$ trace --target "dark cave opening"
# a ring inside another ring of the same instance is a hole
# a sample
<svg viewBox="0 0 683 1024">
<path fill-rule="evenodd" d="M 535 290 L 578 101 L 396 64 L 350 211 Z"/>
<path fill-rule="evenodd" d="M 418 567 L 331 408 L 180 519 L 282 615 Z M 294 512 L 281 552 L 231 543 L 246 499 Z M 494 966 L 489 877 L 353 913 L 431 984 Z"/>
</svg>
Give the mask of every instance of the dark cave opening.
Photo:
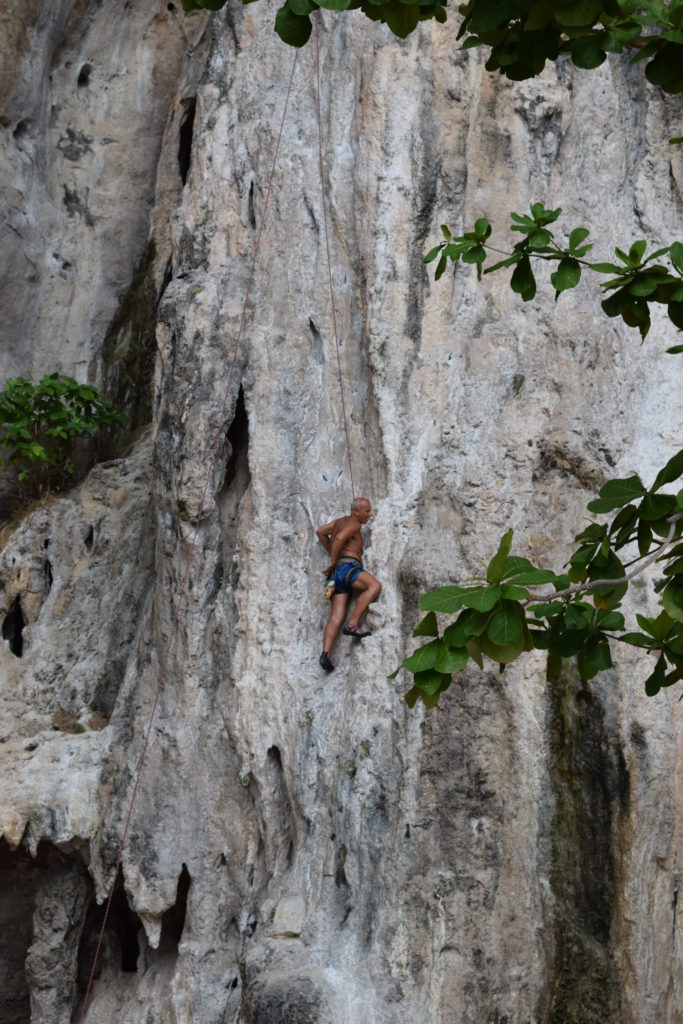
<svg viewBox="0 0 683 1024">
<path fill-rule="evenodd" d="M 15 656 L 22 657 L 23 653 L 23 630 L 25 626 L 25 621 L 23 616 L 19 597 L 17 597 L 11 606 L 3 621 L 2 632 L 3 639 L 9 642 L 10 649 Z"/>
<path fill-rule="evenodd" d="M 237 479 L 249 473 L 247 458 L 249 435 L 249 428 L 243 389 L 240 387 L 235 409 L 234 417 L 228 431 L 227 438 L 230 448 L 230 455 L 227 463 L 223 486 L 224 491 L 230 489 Z"/>
<path fill-rule="evenodd" d="M 191 154 L 196 106 L 196 97 L 182 101 L 185 109 L 180 124 L 178 158 L 179 171 L 183 185 L 186 184 L 191 164 Z"/>
<path fill-rule="evenodd" d="M 236 548 L 241 505 L 250 485 L 250 474 L 248 453 L 249 445 L 249 423 L 243 389 L 240 386 L 233 419 L 227 433 L 227 439 L 229 450 L 224 479 L 218 497 L 222 535 L 222 561 L 221 578 L 224 572 L 229 584 L 234 587 L 237 581 L 235 574 L 236 570 L 232 559 Z"/>
<path fill-rule="evenodd" d="M 88 86 L 92 69 L 92 67 L 89 63 L 85 63 L 80 70 L 77 82 L 78 87 L 83 88 Z"/>
<path fill-rule="evenodd" d="M 188 895 L 192 880 L 186 865 L 184 863 L 178 879 L 175 904 L 163 914 L 159 950 L 161 954 L 177 953 L 179 944 L 184 928 L 186 916 Z"/>
<path fill-rule="evenodd" d="M 76 952 L 84 910 L 92 887 L 81 854 L 76 851 L 66 853 L 48 842 L 40 841 L 34 857 L 22 844 L 13 851 L 4 839 L 0 839 L 0 1024 L 28 1024 L 31 1020 L 31 993 L 40 987 L 47 957 L 51 957 L 50 974 L 55 1013 L 72 1006 L 74 993 L 73 984 Z"/>
<path fill-rule="evenodd" d="M 129 904 L 120 874 L 115 887 L 93 979 L 99 978 L 105 964 L 118 973 L 136 973 L 138 969 L 138 959 L 140 951 L 138 936 L 142 923 Z M 99 905 L 93 896 L 88 909 L 78 953 L 77 983 L 80 993 L 85 993 L 93 964 L 106 909 L 106 901 Z"/>
</svg>

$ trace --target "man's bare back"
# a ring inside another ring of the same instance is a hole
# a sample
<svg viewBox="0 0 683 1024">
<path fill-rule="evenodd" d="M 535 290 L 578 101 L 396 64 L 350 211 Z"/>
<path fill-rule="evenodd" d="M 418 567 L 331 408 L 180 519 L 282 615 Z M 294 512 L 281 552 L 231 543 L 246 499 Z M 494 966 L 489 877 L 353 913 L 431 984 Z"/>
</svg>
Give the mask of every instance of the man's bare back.
<svg viewBox="0 0 683 1024">
<path fill-rule="evenodd" d="M 361 533 L 361 523 L 356 517 L 349 515 L 340 518 L 322 527 L 323 535 L 329 539 L 329 547 L 325 547 L 330 554 L 335 549 L 335 543 L 339 538 L 339 549 L 334 560 L 322 571 L 326 574 L 332 571 L 336 560 L 340 557 L 349 557 L 362 561 L 363 543 Z M 323 543 L 320 531 L 318 531 L 318 535 Z"/>
<path fill-rule="evenodd" d="M 335 578 L 335 591 L 331 601 L 330 618 L 323 637 L 323 651 L 319 659 L 322 667 L 328 672 L 334 668 L 328 656 L 345 619 L 352 589 L 358 597 L 347 625 L 343 627 L 344 633 L 357 639 L 369 636 L 370 632 L 360 626 L 360 620 L 370 604 L 378 599 L 382 585 L 368 572 L 363 569 L 362 562 L 363 543 L 361 533 L 361 526 L 367 523 L 372 513 L 370 502 L 365 498 L 356 498 L 353 503 L 351 515 L 342 517 L 322 526 L 316 531 L 318 538 L 330 557 L 329 563 L 323 571 L 325 575 Z"/>
</svg>

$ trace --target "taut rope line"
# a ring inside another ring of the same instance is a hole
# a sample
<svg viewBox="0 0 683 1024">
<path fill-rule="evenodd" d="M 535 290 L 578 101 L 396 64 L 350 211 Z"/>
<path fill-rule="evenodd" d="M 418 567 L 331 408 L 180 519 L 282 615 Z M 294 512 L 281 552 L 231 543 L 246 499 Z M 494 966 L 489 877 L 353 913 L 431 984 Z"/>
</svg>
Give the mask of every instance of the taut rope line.
<svg viewBox="0 0 683 1024">
<path fill-rule="evenodd" d="M 254 272 L 271 192 L 271 187 L 284 126 L 298 54 L 296 50 L 291 73 L 278 137 L 269 178 L 261 222 L 257 236 L 239 327 L 229 371 L 219 422 L 212 445 L 208 470 L 186 565 L 185 573 L 176 603 L 171 630 L 165 648 L 150 717 L 137 767 L 135 782 L 106 905 L 105 912 L 78 1023 L 83 1024 L 117 879 L 120 868 L 142 770 L 157 706 L 165 678 L 170 653 L 176 634 L 194 555 L 197 537 L 220 440 L 225 421 L 233 374 L 237 359 Z"/>
<path fill-rule="evenodd" d="M 317 10 L 315 18 L 316 68 L 317 90 L 316 94 L 319 147 L 319 160 L 323 218 L 326 247 L 328 274 L 333 328 L 336 350 L 339 384 L 347 452 L 352 498 L 356 496 L 353 478 L 350 442 L 340 356 L 331 268 L 329 239 L 326 212 L 326 201 L 324 180 L 321 106 L 320 89 L 319 27 L 320 17 L 320 10 Z"/>
</svg>

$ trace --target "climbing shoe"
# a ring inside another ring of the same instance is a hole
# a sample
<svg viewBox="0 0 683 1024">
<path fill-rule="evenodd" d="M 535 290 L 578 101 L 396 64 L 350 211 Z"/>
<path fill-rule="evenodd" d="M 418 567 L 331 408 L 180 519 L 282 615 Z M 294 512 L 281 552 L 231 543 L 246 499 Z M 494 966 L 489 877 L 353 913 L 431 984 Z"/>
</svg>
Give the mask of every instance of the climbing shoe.
<svg viewBox="0 0 683 1024">
<path fill-rule="evenodd" d="M 359 625 L 351 627 L 347 626 L 343 626 L 343 633 L 359 640 L 368 637 L 372 635 L 371 631 L 366 630 Z"/>
<path fill-rule="evenodd" d="M 320 665 L 325 671 L 329 672 L 333 671 L 335 667 L 332 663 L 328 656 L 327 652 L 323 651 L 320 656 L 319 661 Z"/>
</svg>

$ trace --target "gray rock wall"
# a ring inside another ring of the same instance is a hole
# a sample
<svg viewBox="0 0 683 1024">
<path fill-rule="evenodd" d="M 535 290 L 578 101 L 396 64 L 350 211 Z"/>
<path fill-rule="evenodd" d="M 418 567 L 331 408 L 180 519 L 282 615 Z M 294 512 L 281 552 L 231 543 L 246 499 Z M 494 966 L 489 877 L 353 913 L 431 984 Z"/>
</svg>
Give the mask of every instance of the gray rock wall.
<svg viewBox="0 0 683 1024">
<path fill-rule="evenodd" d="M 5 11 L 1 185 L 10 212 L 2 252 L 2 377 L 62 370 L 98 383 L 126 406 L 133 447 L 95 468 L 74 492 L 44 501 L 3 531 L 0 573 L 1 873 L 0 920 L 17 921 L 16 943 L 0 952 L 13 984 L 0 999 L 0 1020 L 66 1024 L 83 993 L 169 639 L 173 635 L 87 1021 L 229 1024 L 471 1024 L 673 1024 L 683 1018 L 679 884 L 681 748 L 678 693 L 645 699 L 641 660 L 617 650 L 615 670 L 583 685 L 571 670 L 547 686 L 540 654 L 500 673 L 467 671 L 432 714 L 407 711 L 402 682 L 385 679 L 407 648 L 422 590 L 470 574 L 512 525 L 520 554 L 560 565 L 589 497 L 606 477 L 637 469 L 647 479 L 680 442 L 680 376 L 663 350 L 673 330 L 660 320 L 645 344 L 598 312 L 594 283 L 554 303 L 551 287 L 529 308 L 495 278 L 480 288 L 468 269 L 433 284 L 420 260 L 444 220 L 459 229 L 486 212 L 504 236 L 508 212 L 539 198 L 599 235 L 666 243 L 681 218 L 682 157 L 666 140 L 676 133 L 676 105 L 645 85 L 641 70 L 612 60 L 589 75 L 562 61 L 538 80 L 513 86 L 484 72 L 480 55 L 455 48 L 456 16 L 444 27 L 424 25 L 405 44 L 360 16 L 322 17 L 323 129 L 333 277 L 357 491 L 374 501 L 366 560 L 385 585 L 363 648 L 338 641 L 335 673 L 324 678 L 316 662 L 325 618 L 315 526 L 346 510 L 350 497 L 331 322 L 317 157 L 314 47 L 301 51 L 246 322 L 175 635 L 174 622 L 223 401 L 294 52 L 280 44 L 261 5 L 184 18 L 175 3 L 8 4 Z"/>
</svg>

